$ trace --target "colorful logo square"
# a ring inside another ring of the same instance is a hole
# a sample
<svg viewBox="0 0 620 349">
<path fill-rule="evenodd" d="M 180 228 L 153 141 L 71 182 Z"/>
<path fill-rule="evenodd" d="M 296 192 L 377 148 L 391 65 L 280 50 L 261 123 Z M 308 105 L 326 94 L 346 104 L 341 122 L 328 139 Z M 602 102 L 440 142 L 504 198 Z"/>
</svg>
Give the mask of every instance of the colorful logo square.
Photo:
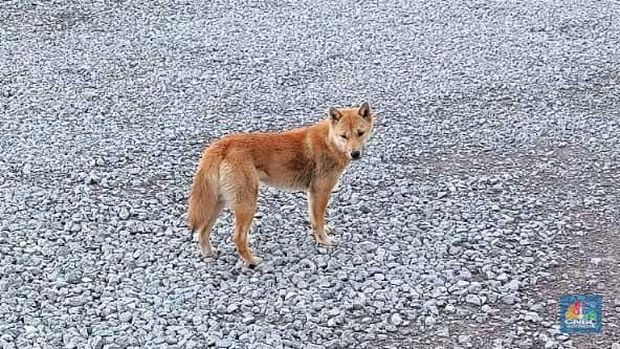
<svg viewBox="0 0 620 349">
<path fill-rule="evenodd" d="M 602 329 L 602 295 L 566 295 L 560 298 L 560 331 L 563 333 L 600 333 Z"/>
</svg>

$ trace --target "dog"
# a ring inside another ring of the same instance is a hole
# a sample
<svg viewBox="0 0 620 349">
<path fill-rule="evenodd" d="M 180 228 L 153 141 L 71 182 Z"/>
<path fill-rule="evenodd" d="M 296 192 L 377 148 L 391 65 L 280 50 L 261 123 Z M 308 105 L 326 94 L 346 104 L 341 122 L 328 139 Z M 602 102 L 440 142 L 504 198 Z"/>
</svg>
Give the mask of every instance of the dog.
<svg viewBox="0 0 620 349">
<path fill-rule="evenodd" d="M 281 132 L 232 134 L 221 138 L 210 145 L 203 152 L 193 179 L 189 196 L 187 222 L 192 233 L 198 232 L 199 247 L 203 257 L 216 257 L 217 253 L 210 241 L 211 230 L 223 208 L 228 207 L 233 213 L 235 224 L 233 241 L 240 258 L 248 267 L 253 268 L 260 264 L 261 258 L 254 256 L 248 245 L 248 234 L 256 209 L 260 184 L 291 190 L 307 191 L 309 216 L 315 241 L 318 245 L 332 246 L 333 242 L 325 223 L 325 215 L 332 190 L 351 161 L 362 158 L 365 145 L 373 129 L 374 115 L 368 102 L 364 102 L 359 107 L 341 108 L 329 107 L 324 119 L 313 125 Z"/>
</svg>

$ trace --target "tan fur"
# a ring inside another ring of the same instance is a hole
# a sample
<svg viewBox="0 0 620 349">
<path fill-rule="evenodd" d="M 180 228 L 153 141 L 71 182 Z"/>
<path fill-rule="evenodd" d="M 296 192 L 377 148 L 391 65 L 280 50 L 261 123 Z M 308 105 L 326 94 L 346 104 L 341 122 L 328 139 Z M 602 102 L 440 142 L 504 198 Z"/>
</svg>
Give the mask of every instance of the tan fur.
<svg viewBox="0 0 620 349">
<path fill-rule="evenodd" d="M 332 245 L 325 224 L 325 213 L 332 190 L 352 158 L 352 153 L 363 151 L 364 144 L 372 130 L 373 120 L 372 112 L 367 102 L 359 107 L 341 109 L 329 108 L 326 119 L 311 126 L 275 133 L 250 133 L 229 135 L 215 142 L 205 150 L 199 163 L 190 192 L 188 214 L 188 224 L 191 229 L 198 231 L 200 249 L 203 255 L 215 257 L 216 253 L 210 242 L 210 232 L 224 205 L 232 210 L 235 220 L 234 242 L 241 259 L 252 268 L 259 263 L 260 259 L 252 255 L 247 240 L 248 233 L 256 208 L 260 183 L 280 188 L 308 191 L 309 213 L 316 243 L 326 245 Z"/>
</svg>

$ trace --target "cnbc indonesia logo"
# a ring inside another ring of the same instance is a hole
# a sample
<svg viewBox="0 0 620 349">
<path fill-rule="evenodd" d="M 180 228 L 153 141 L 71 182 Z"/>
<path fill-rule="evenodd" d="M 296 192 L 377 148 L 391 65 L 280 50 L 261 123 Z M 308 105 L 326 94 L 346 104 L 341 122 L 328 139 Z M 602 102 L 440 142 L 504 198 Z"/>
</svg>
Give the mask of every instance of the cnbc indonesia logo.
<svg viewBox="0 0 620 349">
<path fill-rule="evenodd" d="M 566 333 L 597 333 L 601 331 L 602 323 L 602 296 L 598 295 L 570 295 L 568 296 L 563 296 L 560 301 L 560 308 L 561 332 Z"/>
</svg>

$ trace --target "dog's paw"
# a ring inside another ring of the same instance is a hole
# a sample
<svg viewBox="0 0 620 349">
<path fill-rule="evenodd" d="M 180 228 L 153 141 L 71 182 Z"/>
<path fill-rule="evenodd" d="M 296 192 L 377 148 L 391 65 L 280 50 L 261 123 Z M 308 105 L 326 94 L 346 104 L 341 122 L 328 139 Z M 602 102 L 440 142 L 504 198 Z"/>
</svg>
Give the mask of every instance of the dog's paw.
<svg viewBox="0 0 620 349">
<path fill-rule="evenodd" d="M 252 259 L 246 262 L 247 267 L 250 269 L 254 269 L 260 265 L 263 261 L 262 258 L 258 257 L 253 257 Z"/>
<path fill-rule="evenodd" d="M 337 244 L 337 240 L 334 238 L 326 235 L 325 237 L 316 239 L 317 245 L 325 247 L 332 247 L 336 245 Z"/>
<path fill-rule="evenodd" d="M 201 255 L 205 258 L 217 258 L 218 254 L 216 249 L 212 246 L 206 245 L 207 246 L 202 246 L 200 247 L 200 251 Z"/>
</svg>

